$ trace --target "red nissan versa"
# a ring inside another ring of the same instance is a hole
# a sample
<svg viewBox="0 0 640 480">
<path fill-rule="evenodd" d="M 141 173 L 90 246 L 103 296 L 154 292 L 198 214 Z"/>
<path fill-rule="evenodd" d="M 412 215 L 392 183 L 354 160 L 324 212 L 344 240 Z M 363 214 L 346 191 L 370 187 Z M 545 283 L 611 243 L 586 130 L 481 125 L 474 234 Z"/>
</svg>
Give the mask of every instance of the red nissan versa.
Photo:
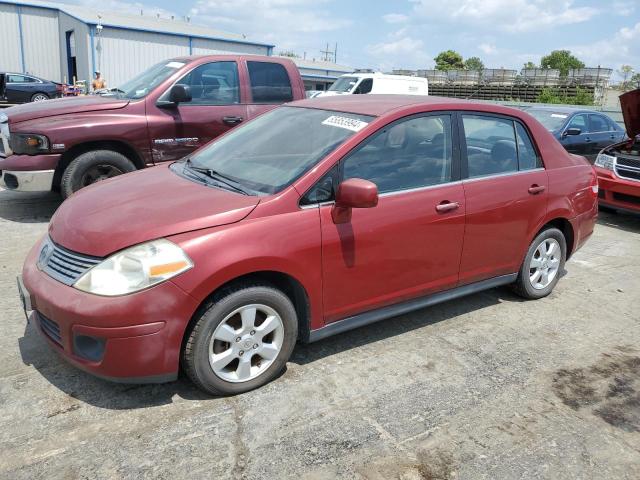
<svg viewBox="0 0 640 480">
<path fill-rule="evenodd" d="M 107 379 L 133 382 L 175 380 L 180 364 L 196 385 L 213 394 L 238 394 L 268 383 L 284 368 L 297 340 L 312 341 L 427 306 L 500 285 L 511 284 L 521 296 L 533 300 L 549 294 L 559 279 L 566 259 L 592 234 L 597 215 L 596 173 L 584 158 L 568 154 L 545 128 L 525 112 L 504 107 L 433 97 L 372 95 L 331 97 L 295 102 L 269 112 L 213 141 L 184 160 L 108 180 L 80 191 L 64 202 L 52 219 L 46 236 L 28 253 L 19 286 L 29 317 L 51 346 L 74 365 Z"/>
<path fill-rule="evenodd" d="M 640 214 L 640 88 L 620 96 L 622 111 L 629 140 L 612 145 L 604 149 L 596 158 L 595 166 L 599 181 L 599 203 L 602 209 L 609 209 L 625 211 L 631 213 Z"/>
</svg>

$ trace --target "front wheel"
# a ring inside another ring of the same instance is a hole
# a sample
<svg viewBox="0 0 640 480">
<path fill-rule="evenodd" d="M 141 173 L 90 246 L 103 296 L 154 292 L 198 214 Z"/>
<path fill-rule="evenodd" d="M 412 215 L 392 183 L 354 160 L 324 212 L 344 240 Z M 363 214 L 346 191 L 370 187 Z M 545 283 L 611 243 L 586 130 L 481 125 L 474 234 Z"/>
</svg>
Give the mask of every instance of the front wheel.
<svg viewBox="0 0 640 480">
<path fill-rule="evenodd" d="M 283 292 L 269 285 L 242 285 L 236 289 L 224 293 L 196 319 L 186 339 L 182 357 L 183 368 L 192 381 L 202 390 L 215 395 L 229 395 L 241 393 L 260 387 L 275 378 L 283 369 L 295 346 L 298 322 L 295 309 L 291 301 Z"/>
<path fill-rule="evenodd" d="M 539 233 L 531 244 L 519 272 L 514 288 L 516 293 L 526 299 L 538 299 L 549 295 L 557 283 L 565 264 L 567 247 L 564 235 L 558 228 L 548 228 Z"/>
<path fill-rule="evenodd" d="M 129 172 L 133 171 L 137 168 L 129 159 L 120 153 L 109 150 L 96 150 L 83 153 L 76 158 L 66 167 L 61 180 L 61 192 L 64 198 L 68 198 L 72 194 L 82 188 L 97 182 Z"/>
</svg>

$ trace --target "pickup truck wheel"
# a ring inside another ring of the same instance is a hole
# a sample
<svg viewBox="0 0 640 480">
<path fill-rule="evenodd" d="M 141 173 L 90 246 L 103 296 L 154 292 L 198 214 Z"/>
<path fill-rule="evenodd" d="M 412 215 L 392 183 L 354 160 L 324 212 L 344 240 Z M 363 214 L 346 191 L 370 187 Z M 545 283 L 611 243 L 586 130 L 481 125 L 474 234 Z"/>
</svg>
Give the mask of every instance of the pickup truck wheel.
<svg viewBox="0 0 640 480">
<path fill-rule="evenodd" d="M 109 150 L 97 150 L 84 153 L 75 158 L 66 168 L 61 179 L 61 192 L 64 198 L 68 198 L 73 193 L 84 187 L 102 180 L 136 170 L 135 165 L 125 156 L 117 152 Z"/>
<path fill-rule="evenodd" d="M 201 389 L 213 395 L 230 395 L 242 393 L 264 385 L 276 377 L 283 369 L 295 346 L 298 322 L 295 309 L 291 301 L 283 292 L 269 285 L 244 284 L 219 296 L 198 317 L 187 335 L 182 357 L 183 368 L 192 381 Z"/>
<path fill-rule="evenodd" d="M 549 295 L 557 283 L 565 264 L 567 247 L 564 235 L 558 228 L 547 228 L 535 237 L 529 248 L 514 285 L 515 292 L 522 297 L 528 299 L 538 299 Z"/>
</svg>

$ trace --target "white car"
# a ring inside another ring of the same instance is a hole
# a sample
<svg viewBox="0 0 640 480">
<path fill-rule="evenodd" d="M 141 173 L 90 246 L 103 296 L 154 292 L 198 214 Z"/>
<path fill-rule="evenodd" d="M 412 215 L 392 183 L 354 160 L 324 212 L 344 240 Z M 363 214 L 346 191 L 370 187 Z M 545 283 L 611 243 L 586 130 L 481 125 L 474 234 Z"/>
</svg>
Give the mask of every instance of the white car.
<svg viewBox="0 0 640 480">
<path fill-rule="evenodd" d="M 318 96 L 326 96 L 346 94 L 395 94 L 428 95 L 428 82 L 427 78 L 396 75 L 391 75 L 379 73 L 355 73 L 344 75 L 338 78 L 328 90 L 319 94 Z"/>
</svg>

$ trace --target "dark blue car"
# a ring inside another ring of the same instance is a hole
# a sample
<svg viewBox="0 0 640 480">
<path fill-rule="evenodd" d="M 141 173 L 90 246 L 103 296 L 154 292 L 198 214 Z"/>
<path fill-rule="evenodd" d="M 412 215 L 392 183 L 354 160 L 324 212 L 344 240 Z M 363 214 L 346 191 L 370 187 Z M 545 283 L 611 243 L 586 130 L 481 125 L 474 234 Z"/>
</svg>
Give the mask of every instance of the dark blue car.
<svg viewBox="0 0 640 480">
<path fill-rule="evenodd" d="M 625 129 L 605 114 L 591 110 L 562 107 L 533 107 L 525 110 L 543 124 L 560 142 L 568 152 L 584 156 L 593 163 L 598 153 L 607 146 L 622 141 L 626 136 Z"/>
<path fill-rule="evenodd" d="M 0 73 L 0 102 L 5 102 L 11 104 L 27 103 L 61 97 L 63 92 L 63 85 L 36 77 L 32 75 L 13 73 Z"/>
</svg>

